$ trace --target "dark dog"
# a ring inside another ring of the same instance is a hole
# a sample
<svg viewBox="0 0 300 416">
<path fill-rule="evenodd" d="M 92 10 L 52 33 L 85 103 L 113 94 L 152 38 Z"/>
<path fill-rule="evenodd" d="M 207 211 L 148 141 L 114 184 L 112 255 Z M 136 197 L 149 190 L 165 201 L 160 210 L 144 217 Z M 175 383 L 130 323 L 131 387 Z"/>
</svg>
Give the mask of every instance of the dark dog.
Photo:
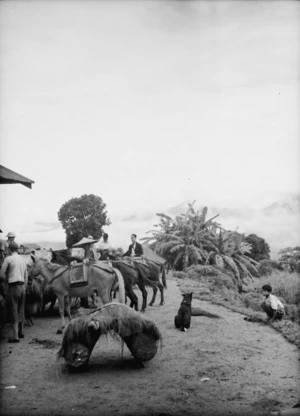
<svg viewBox="0 0 300 416">
<path fill-rule="evenodd" d="M 178 313 L 175 317 L 175 327 L 181 330 L 182 331 L 188 331 L 186 330 L 190 327 L 191 319 L 191 313 L 192 305 L 191 307 L 192 300 L 192 296 L 193 292 L 188 294 L 183 294 L 183 299 L 179 308 Z"/>
</svg>

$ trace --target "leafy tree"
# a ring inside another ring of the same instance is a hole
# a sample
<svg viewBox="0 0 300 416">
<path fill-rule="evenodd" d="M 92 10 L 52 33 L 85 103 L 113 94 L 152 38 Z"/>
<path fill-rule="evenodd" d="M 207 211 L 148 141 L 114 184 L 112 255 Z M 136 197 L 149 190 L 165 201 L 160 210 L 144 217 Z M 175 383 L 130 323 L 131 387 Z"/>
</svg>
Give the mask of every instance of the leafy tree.
<svg viewBox="0 0 300 416">
<path fill-rule="evenodd" d="M 151 230 L 152 236 L 146 239 L 149 241 L 154 241 L 154 245 L 157 251 L 166 258 L 169 263 L 176 270 L 182 270 L 193 265 L 201 265 L 214 266 L 233 277 L 235 282 L 240 288 L 243 281 L 248 277 L 258 276 L 259 274 L 257 269 L 258 263 L 248 255 L 251 249 L 250 245 L 244 241 L 241 234 L 224 230 L 219 224 L 213 221 L 216 216 L 206 221 L 207 210 L 206 206 L 202 211 L 194 211 L 193 204 L 189 204 L 189 208 L 187 212 L 178 216 L 174 219 L 164 214 L 157 214 L 160 218 L 159 230 Z"/>
<path fill-rule="evenodd" d="M 215 246 L 208 255 L 206 260 L 206 264 L 210 264 L 215 266 L 226 273 L 227 272 L 233 275 L 240 289 L 243 281 L 248 277 L 253 278 L 253 276 L 259 276 L 259 273 L 257 269 L 259 263 L 250 257 L 248 256 L 252 246 L 243 241 L 243 235 L 237 232 L 233 232 L 220 229 L 217 237 Z"/>
<path fill-rule="evenodd" d="M 166 258 L 169 264 L 177 270 L 181 270 L 184 268 L 194 264 L 204 263 L 207 255 L 207 247 L 210 247 L 214 238 L 214 234 L 213 229 L 219 225 L 212 221 L 216 217 L 206 220 L 207 210 L 206 206 L 202 211 L 194 211 L 193 204 L 189 204 L 189 208 L 186 213 L 175 217 L 175 220 L 164 214 L 157 214 L 160 218 L 159 230 L 152 230 L 152 237 L 144 239 L 148 241 L 155 241 L 155 248 L 160 254 Z"/>
<path fill-rule="evenodd" d="M 259 237 L 255 234 L 251 234 L 247 236 L 246 235 L 245 240 L 246 242 L 251 245 L 251 249 L 249 253 L 248 254 L 251 258 L 257 261 L 268 260 L 270 259 L 270 248 L 268 244 L 263 238 Z"/>
<path fill-rule="evenodd" d="M 284 249 L 279 251 L 280 256 L 278 261 L 279 263 L 282 267 L 290 272 L 296 272 L 300 273 L 300 247 L 298 246 L 297 246 L 293 248 L 292 247 L 288 247 Z"/>
<path fill-rule="evenodd" d="M 107 217 L 106 205 L 103 201 L 101 197 L 91 194 L 89 195 L 85 194 L 78 198 L 73 198 L 63 204 L 58 213 L 58 218 L 62 225 L 66 233 L 66 244 L 68 248 L 72 247 L 73 245 L 84 237 L 91 235 L 96 239 L 102 238 L 102 227 L 106 225 L 110 225 L 110 221 Z"/>
</svg>

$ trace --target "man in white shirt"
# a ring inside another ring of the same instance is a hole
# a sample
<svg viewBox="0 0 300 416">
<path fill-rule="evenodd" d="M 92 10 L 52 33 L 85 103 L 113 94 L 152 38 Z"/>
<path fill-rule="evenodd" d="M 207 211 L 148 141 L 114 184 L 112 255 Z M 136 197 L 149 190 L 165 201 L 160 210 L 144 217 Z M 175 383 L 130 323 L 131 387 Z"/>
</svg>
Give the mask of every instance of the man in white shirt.
<svg viewBox="0 0 300 416">
<path fill-rule="evenodd" d="M 104 233 L 103 236 L 103 240 L 99 242 L 94 245 L 96 249 L 99 254 L 99 258 L 102 260 L 104 260 L 108 258 L 110 253 L 112 249 L 112 247 L 109 241 L 108 240 L 109 235 L 106 233 Z"/>
<path fill-rule="evenodd" d="M 18 246 L 14 241 L 8 246 L 12 254 L 10 256 L 6 257 L 1 268 L 0 277 L 6 280 L 8 284 L 7 300 L 9 307 L 9 312 L 11 316 L 11 321 L 13 325 L 13 337 L 7 341 L 13 343 L 19 342 L 20 337 L 24 339 L 23 328 L 25 317 L 25 300 L 27 280 L 28 278 L 27 265 L 25 261 L 18 253 Z"/>
<path fill-rule="evenodd" d="M 284 314 L 284 306 L 282 302 L 275 296 L 271 294 L 272 290 L 272 288 L 270 285 L 266 284 L 266 285 L 262 286 L 262 292 L 265 297 L 265 299 L 262 303 L 261 305 L 262 309 L 266 312 L 268 317 L 268 321 L 272 322 L 276 320 L 280 320 L 283 318 Z"/>
</svg>

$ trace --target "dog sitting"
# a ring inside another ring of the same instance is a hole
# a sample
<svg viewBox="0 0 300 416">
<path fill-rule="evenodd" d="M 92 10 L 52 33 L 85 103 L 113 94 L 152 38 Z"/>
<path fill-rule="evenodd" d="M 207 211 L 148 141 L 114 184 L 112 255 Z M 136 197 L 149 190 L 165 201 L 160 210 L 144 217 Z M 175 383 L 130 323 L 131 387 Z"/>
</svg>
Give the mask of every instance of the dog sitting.
<svg viewBox="0 0 300 416">
<path fill-rule="evenodd" d="M 187 330 L 190 326 L 191 322 L 191 318 L 192 306 L 191 307 L 192 300 L 192 296 L 193 292 L 191 293 L 181 295 L 183 296 L 183 298 L 178 313 L 175 317 L 175 327 L 181 330 L 182 331 L 187 331 Z"/>
</svg>

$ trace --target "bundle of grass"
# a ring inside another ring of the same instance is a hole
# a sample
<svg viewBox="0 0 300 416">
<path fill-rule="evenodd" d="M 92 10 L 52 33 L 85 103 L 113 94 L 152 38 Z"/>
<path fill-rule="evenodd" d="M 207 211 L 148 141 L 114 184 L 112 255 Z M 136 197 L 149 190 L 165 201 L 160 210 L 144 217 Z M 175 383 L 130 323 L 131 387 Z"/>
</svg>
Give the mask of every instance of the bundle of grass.
<svg viewBox="0 0 300 416">
<path fill-rule="evenodd" d="M 58 358 L 64 358 L 69 366 L 77 368 L 86 365 L 94 347 L 100 336 L 110 334 L 114 337 L 119 337 L 123 340 L 134 357 L 140 362 L 152 360 L 157 352 L 159 343 L 162 339 L 160 332 L 153 322 L 145 318 L 139 313 L 133 310 L 126 305 L 112 302 L 103 306 L 90 314 L 73 319 L 66 328 L 64 333 L 61 347 L 58 353 Z"/>
</svg>

